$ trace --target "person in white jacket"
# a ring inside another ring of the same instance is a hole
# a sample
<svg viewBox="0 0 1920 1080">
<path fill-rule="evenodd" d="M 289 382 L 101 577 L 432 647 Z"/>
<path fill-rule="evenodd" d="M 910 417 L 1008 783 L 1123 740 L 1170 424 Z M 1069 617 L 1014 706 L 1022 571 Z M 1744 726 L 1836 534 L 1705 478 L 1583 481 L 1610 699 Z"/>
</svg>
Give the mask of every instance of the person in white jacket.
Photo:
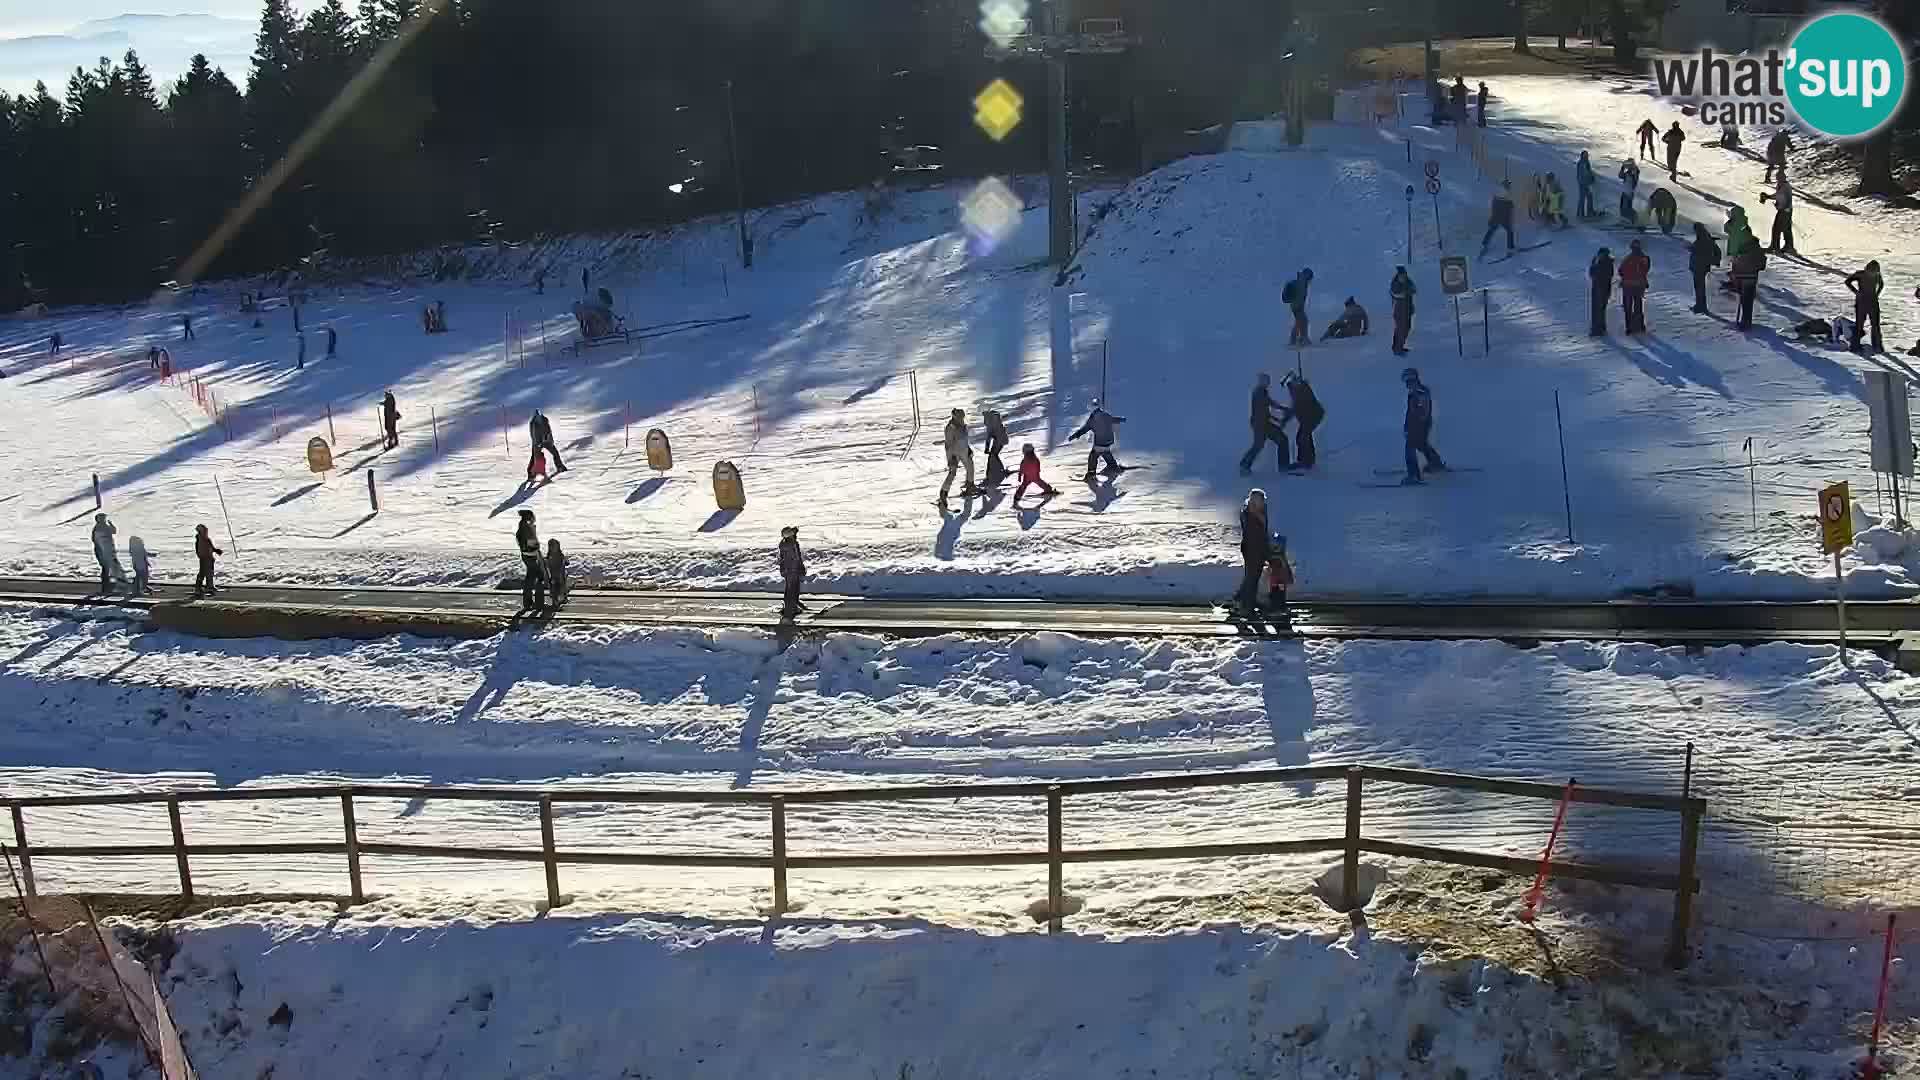
<svg viewBox="0 0 1920 1080">
<path fill-rule="evenodd" d="M 964 498 L 970 498 L 980 493 L 976 487 L 972 451 L 963 409 L 954 408 L 945 427 L 943 436 L 947 462 L 947 470 L 939 494 L 939 503 L 942 508 L 946 508 L 952 483 L 957 472 L 964 466 L 965 472 L 965 485 L 962 493 Z"/>
<path fill-rule="evenodd" d="M 104 594 L 111 590 L 115 582 L 125 583 L 126 575 L 118 561 L 115 536 L 117 530 L 104 513 L 97 513 L 91 535 L 94 553 L 100 569 L 100 592 Z"/>
</svg>

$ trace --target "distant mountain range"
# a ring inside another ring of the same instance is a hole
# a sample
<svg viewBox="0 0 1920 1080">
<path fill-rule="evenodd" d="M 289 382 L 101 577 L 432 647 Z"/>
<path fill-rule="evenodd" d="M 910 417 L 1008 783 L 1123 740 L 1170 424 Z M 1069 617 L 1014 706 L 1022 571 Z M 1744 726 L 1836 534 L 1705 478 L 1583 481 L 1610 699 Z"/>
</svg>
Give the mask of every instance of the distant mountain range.
<svg viewBox="0 0 1920 1080">
<path fill-rule="evenodd" d="M 185 71 L 194 53 L 203 53 L 243 88 L 258 24 L 247 20 L 200 14 L 161 15 L 127 14 L 84 22 L 65 33 L 0 39 L 0 89 L 12 93 L 30 92 L 36 80 L 44 80 L 53 94 L 60 96 L 74 67 L 93 67 L 102 55 L 117 62 L 129 47 L 136 49 L 164 93 L 165 85 Z"/>
</svg>

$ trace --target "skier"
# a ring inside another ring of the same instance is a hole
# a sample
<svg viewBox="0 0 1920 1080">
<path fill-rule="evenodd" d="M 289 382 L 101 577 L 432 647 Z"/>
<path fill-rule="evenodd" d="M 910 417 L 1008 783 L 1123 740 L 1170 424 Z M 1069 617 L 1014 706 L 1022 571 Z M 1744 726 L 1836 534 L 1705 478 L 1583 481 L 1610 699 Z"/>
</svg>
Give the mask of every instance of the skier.
<svg viewBox="0 0 1920 1080">
<path fill-rule="evenodd" d="M 975 484 L 973 457 L 963 409 L 954 408 L 944 428 L 943 439 L 947 462 L 947 470 L 939 492 L 938 504 L 944 511 L 947 507 L 951 486 L 957 472 L 964 466 L 965 480 L 962 493 L 963 499 L 971 499 L 980 493 Z"/>
<path fill-rule="evenodd" d="M 548 477 L 547 465 L 544 450 L 536 444 L 532 447 L 527 467 L 525 484 L 530 486 L 537 481 L 544 482 Z"/>
<path fill-rule="evenodd" d="M 1784 170 L 1788 151 L 1792 148 L 1790 129 L 1782 128 L 1768 142 L 1766 150 L 1766 171 L 1762 183 L 1771 182 L 1776 170 Z"/>
<path fill-rule="evenodd" d="M 337 353 L 337 330 L 330 326 L 326 328 L 326 356 L 333 359 Z"/>
<path fill-rule="evenodd" d="M 550 422 L 543 412 L 535 408 L 529 423 L 530 439 L 536 451 L 544 450 L 552 456 L 556 473 L 567 471 L 553 435 Z"/>
<path fill-rule="evenodd" d="M 556 537 L 548 540 L 545 562 L 549 583 L 549 591 L 552 607 L 557 611 L 567 599 L 570 588 L 568 577 L 568 561 Z"/>
<path fill-rule="evenodd" d="M 784 588 L 782 616 L 789 621 L 807 608 L 799 599 L 802 584 L 806 576 L 804 557 L 797 539 L 798 528 L 794 526 L 782 527 L 777 553 L 779 569 Z"/>
<path fill-rule="evenodd" d="M 1695 222 L 1694 227 L 1694 238 L 1689 247 L 1689 267 L 1693 280 L 1695 300 L 1692 312 L 1707 315 L 1706 280 L 1710 271 L 1721 264 L 1723 254 L 1704 223 Z"/>
<path fill-rule="evenodd" d="M 1644 300 L 1649 284 L 1650 261 L 1639 239 L 1633 239 L 1630 245 L 1630 253 L 1620 262 L 1618 271 L 1621 285 L 1626 334 L 1646 333 Z"/>
<path fill-rule="evenodd" d="M 1677 205 L 1673 195 L 1665 187 L 1655 189 L 1650 195 L 1648 206 L 1663 234 L 1670 235 L 1677 223 Z"/>
<path fill-rule="evenodd" d="M 1463 76 L 1456 76 L 1456 83 L 1448 90 L 1452 106 L 1452 116 L 1456 123 L 1463 124 L 1467 122 L 1467 107 L 1468 89 L 1465 84 Z"/>
<path fill-rule="evenodd" d="M 546 608 L 547 576 L 533 511 L 522 508 L 519 512 L 519 522 L 515 536 L 516 545 L 524 565 L 523 590 L 523 611 L 539 612 Z"/>
<path fill-rule="evenodd" d="M 1644 120 L 1637 130 L 1639 137 L 1639 152 L 1641 156 L 1656 160 L 1656 149 L 1655 142 L 1658 132 L 1657 125 L 1649 118 Z"/>
<path fill-rule="evenodd" d="M 1277 533 L 1272 535 L 1269 546 L 1267 567 L 1268 593 L 1266 607 L 1269 612 L 1283 617 L 1287 607 L 1287 590 L 1294 581 L 1294 573 L 1287 556 L 1285 536 Z"/>
<path fill-rule="evenodd" d="M 1424 456 L 1428 472 L 1447 472 L 1447 466 L 1432 446 L 1430 439 L 1433 416 L 1433 405 L 1430 391 L 1422 382 L 1416 369 L 1408 366 L 1402 373 L 1402 380 L 1408 392 L 1404 422 L 1406 475 L 1402 482 L 1405 486 L 1424 483 L 1416 454 Z"/>
<path fill-rule="evenodd" d="M 1369 332 L 1370 324 L 1367 313 L 1354 297 L 1350 296 L 1344 302 L 1341 316 L 1332 323 L 1323 335 L 1322 340 L 1363 336 Z"/>
<path fill-rule="evenodd" d="M 998 410 L 988 409 L 984 411 L 986 439 L 986 460 L 984 486 L 990 488 L 1001 486 L 1005 481 L 1007 473 L 1001 454 L 1009 443 L 1009 436 L 1002 417 Z"/>
<path fill-rule="evenodd" d="M 58 332 L 54 332 L 50 337 L 49 342 L 49 351 L 50 355 L 58 356 L 63 345 L 63 339 L 62 334 Z"/>
<path fill-rule="evenodd" d="M 1793 191 L 1783 163 L 1778 169 L 1775 190 L 1770 198 L 1775 207 L 1768 252 L 1794 254 L 1792 227 Z M 1762 203 L 1769 201 L 1768 193 L 1763 192 L 1758 196 Z"/>
<path fill-rule="evenodd" d="M 134 536 L 129 539 L 129 559 L 133 573 L 133 586 L 130 595 L 139 596 L 151 595 L 155 592 L 150 585 L 151 555 L 142 537 Z"/>
<path fill-rule="evenodd" d="M 1247 495 L 1240 518 L 1243 573 L 1241 584 L 1235 595 L 1234 609 L 1243 616 L 1250 617 L 1255 613 L 1260 577 L 1267 564 L 1270 552 L 1270 538 L 1268 529 L 1266 496 L 1263 490 L 1254 487 Z"/>
<path fill-rule="evenodd" d="M 1485 255 L 1497 230 L 1505 229 L 1507 249 L 1510 253 L 1516 248 L 1513 227 L 1514 205 L 1511 195 L 1511 183 L 1504 180 L 1500 189 L 1496 191 L 1491 201 L 1489 222 L 1483 237 L 1481 256 Z"/>
<path fill-rule="evenodd" d="M 1417 289 L 1404 265 L 1398 265 L 1389 287 L 1394 323 L 1394 331 L 1392 349 L 1394 355 L 1407 355 L 1406 341 L 1410 333 L 1412 317 L 1414 313 L 1414 299 Z"/>
<path fill-rule="evenodd" d="M 1098 398 L 1092 402 L 1092 409 L 1086 421 L 1069 437 L 1069 441 L 1077 440 L 1081 435 L 1091 433 L 1093 444 L 1089 452 L 1085 479 L 1089 484 L 1095 481 L 1095 465 L 1097 460 L 1104 459 L 1107 473 L 1123 472 L 1125 468 L 1116 462 L 1112 450 L 1115 439 L 1115 425 L 1125 422 L 1125 418 L 1105 412 Z"/>
<path fill-rule="evenodd" d="M 1019 473 L 1019 480 L 1011 502 L 1017 507 L 1022 496 L 1030 484 L 1040 488 L 1043 500 L 1051 498 L 1057 494 L 1057 490 L 1045 482 L 1040 475 L 1040 462 L 1032 444 L 1027 443 L 1023 445 Z"/>
<path fill-rule="evenodd" d="M 1275 405 L 1270 394 L 1270 374 L 1261 371 L 1257 377 L 1251 397 L 1249 424 L 1253 439 L 1251 446 L 1241 459 L 1239 472 L 1243 476 L 1250 475 L 1254 464 L 1267 443 L 1271 441 L 1276 447 L 1278 469 L 1285 470 L 1291 467 L 1288 443 L 1283 427 L 1292 412 Z"/>
<path fill-rule="evenodd" d="M 183 340 L 188 341 L 196 340 L 193 327 L 193 319 L 190 313 L 182 314 Z"/>
<path fill-rule="evenodd" d="M 1742 331 L 1751 330 L 1754 304 L 1756 299 L 1759 276 L 1766 264 L 1766 255 L 1749 233 L 1742 247 L 1732 258 L 1732 280 L 1738 295 L 1739 307 L 1735 327 Z M 1734 250 L 1733 239 L 1730 233 L 1728 248 L 1730 252 Z"/>
<path fill-rule="evenodd" d="M 1596 177 L 1588 151 L 1582 150 L 1576 163 L 1576 180 L 1578 191 L 1577 215 L 1583 220 L 1588 220 L 1598 216 L 1592 193 L 1596 182 Z"/>
<path fill-rule="evenodd" d="M 100 571 L 100 594 L 109 594 L 114 582 L 125 582 L 125 574 L 118 562 L 115 538 L 116 529 L 105 513 L 97 513 L 91 535 L 93 549 Z"/>
<path fill-rule="evenodd" d="M 398 447 L 397 424 L 401 415 L 398 409 L 396 400 L 390 388 L 384 395 L 381 408 L 382 418 L 385 434 L 385 449 L 394 449 Z"/>
<path fill-rule="evenodd" d="M 1632 158 L 1624 159 L 1618 174 L 1623 186 L 1619 206 L 1619 216 L 1629 224 L 1637 223 L 1637 213 L 1635 209 L 1635 201 L 1640 175 L 1640 169 Z"/>
<path fill-rule="evenodd" d="M 1590 336 L 1606 336 L 1606 307 L 1611 295 L 1614 264 L 1609 248 L 1601 247 L 1589 266 L 1591 317 Z"/>
<path fill-rule="evenodd" d="M 1282 381 L 1288 390 L 1296 426 L 1296 448 L 1295 469 L 1311 469 L 1317 463 L 1317 453 L 1313 433 L 1325 418 L 1325 410 L 1315 394 L 1310 384 L 1303 376 L 1291 374 Z"/>
<path fill-rule="evenodd" d="M 224 555 L 224 550 L 213 545 L 207 525 L 201 524 L 196 527 L 194 548 L 198 565 L 198 570 L 195 581 L 195 597 L 213 594 L 220 591 L 215 584 L 214 577 L 215 566 L 214 555 Z"/>
<path fill-rule="evenodd" d="M 159 368 L 159 348 L 155 345 L 149 345 L 148 356 L 150 370 L 157 372 Z"/>
<path fill-rule="evenodd" d="M 1547 223 L 1562 228 L 1567 227 L 1569 223 L 1564 211 L 1564 190 L 1554 174 L 1548 173 L 1545 180 L 1546 196 L 1544 213 Z"/>
<path fill-rule="evenodd" d="M 1687 139 L 1678 122 L 1674 121 L 1663 137 L 1667 152 L 1667 165 L 1670 175 L 1670 180 L 1677 181 L 1678 173 L 1677 165 L 1682 144 Z"/>
<path fill-rule="evenodd" d="M 1308 297 L 1313 275 L 1311 268 L 1305 268 L 1284 286 L 1282 292 L 1282 300 L 1289 308 L 1293 316 L 1293 325 L 1288 345 L 1305 345 L 1311 342 L 1307 309 Z"/>
<path fill-rule="evenodd" d="M 1486 128 L 1486 112 L 1489 94 L 1488 88 L 1485 82 L 1481 80 L 1478 84 L 1477 95 L 1477 121 L 1480 128 Z"/>
<path fill-rule="evenodd" d="M 1855 294 L 1854 320 L 1849 347 L 1850 351 L 1860 353 L 1867 322 L 1871 318 L 1872 325 L 1870 354 L 1884 352 L 1882 335 L 1880 297 L 1884 284 L 1881 267 L 1877 259 L 1868 262 L 1863 269 L 1847 276 L 1844 280 L 1846 287 Z"/>
</svg>

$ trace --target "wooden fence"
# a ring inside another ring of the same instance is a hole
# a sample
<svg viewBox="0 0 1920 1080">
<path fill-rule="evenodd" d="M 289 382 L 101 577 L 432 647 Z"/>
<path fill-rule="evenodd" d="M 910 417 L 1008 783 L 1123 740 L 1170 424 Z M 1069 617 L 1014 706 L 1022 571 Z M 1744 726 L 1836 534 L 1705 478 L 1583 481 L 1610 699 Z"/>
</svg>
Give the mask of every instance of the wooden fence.
<svg viewBox="0 0 1920 1080">
<path fill-rule="evenodd" d="M 1049 783 L 997 783 L 784 791 L 560 790 L 363 784 L 0 799 L 10 809 L 14 846 L 29 897 L 36 894 L 33 860 L 173 856 L 183 897 L 193 897 L 191 858 L 199 856 L 344 855 L 352 901 L 364 902 L 362 855 L 449 858 L 543 864 L 549 906 L 560 906 L 559 868 L 562 864 L 770 869 L 774 912 L 788 911 L 788 873 L 795 869 L 944 867 L 1047 866 L 1049 929 L 1061 930 L 1065 864 L 1343 852 L 1343 906 L 1355 907 L 1360 855 L 1367 853 L 1530 874 L 1540 869 L 1540 860 L 1367 838 L 1363 831 L 1363 793 L 1368 782 L 1422 786 L 1557 801 L 1571 793 L 1573 802 L 1679 814 L 1679 857 L 1672 873 L 1616 864 L 1553 861 L 1552 875 L 1675 892 L 1668 962 L 1677 968 L 1685 964 L 1704 799 L 1368 765 L 1324 765 Z M 1244 842 L 1068 849 L 1063 838 L 1064 801 L 1073 796 L 1339 780 L 1346 782 L 1344 835 Z M 788 806 L 1020 797 L 1046 799 L 1047 845 L 1044 850 L 811 855 L 788 852 L 786 817 Z M 554 803 L 758 805 L 769 808 L 770 855 L 734 855 L 563 851 L 555 847 Z M 353 804 L 356 798 L 537 803 L 541 848 L 525 849 L 361 842 Z M 184 803 L 339 799 L 343 830 L 342 842 L 188 844 L 179 809 Z M 173 842 L 162 845 L 31 845 L 22 811 L 36 807 L 91 807 L 118 805 L 165 805 Z"/>
</svg>

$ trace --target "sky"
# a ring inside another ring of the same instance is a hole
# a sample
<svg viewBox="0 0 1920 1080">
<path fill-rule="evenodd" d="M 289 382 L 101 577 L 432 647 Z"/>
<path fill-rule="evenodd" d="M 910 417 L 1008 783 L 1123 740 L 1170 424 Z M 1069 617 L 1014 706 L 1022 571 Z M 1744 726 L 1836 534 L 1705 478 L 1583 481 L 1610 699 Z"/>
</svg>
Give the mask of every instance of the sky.
<svg viewBox="0 0 1920 1080">
<path fill-rule="evenodd" d="M 43 80 L 58 95 L 75 66 L 92 66 L 101 55 L 117 59 L 130 47 L 136 49 L 162 86 L 183 72 L 193 53 L 203 52 L 238 82 L 243 84 L 260 5 L 253 0 L 71 0 L 52 6 L 40 0 L 0 0 L 0 89 L 10 93 L 30 91 L 36 80 Z"/>
</svg>

